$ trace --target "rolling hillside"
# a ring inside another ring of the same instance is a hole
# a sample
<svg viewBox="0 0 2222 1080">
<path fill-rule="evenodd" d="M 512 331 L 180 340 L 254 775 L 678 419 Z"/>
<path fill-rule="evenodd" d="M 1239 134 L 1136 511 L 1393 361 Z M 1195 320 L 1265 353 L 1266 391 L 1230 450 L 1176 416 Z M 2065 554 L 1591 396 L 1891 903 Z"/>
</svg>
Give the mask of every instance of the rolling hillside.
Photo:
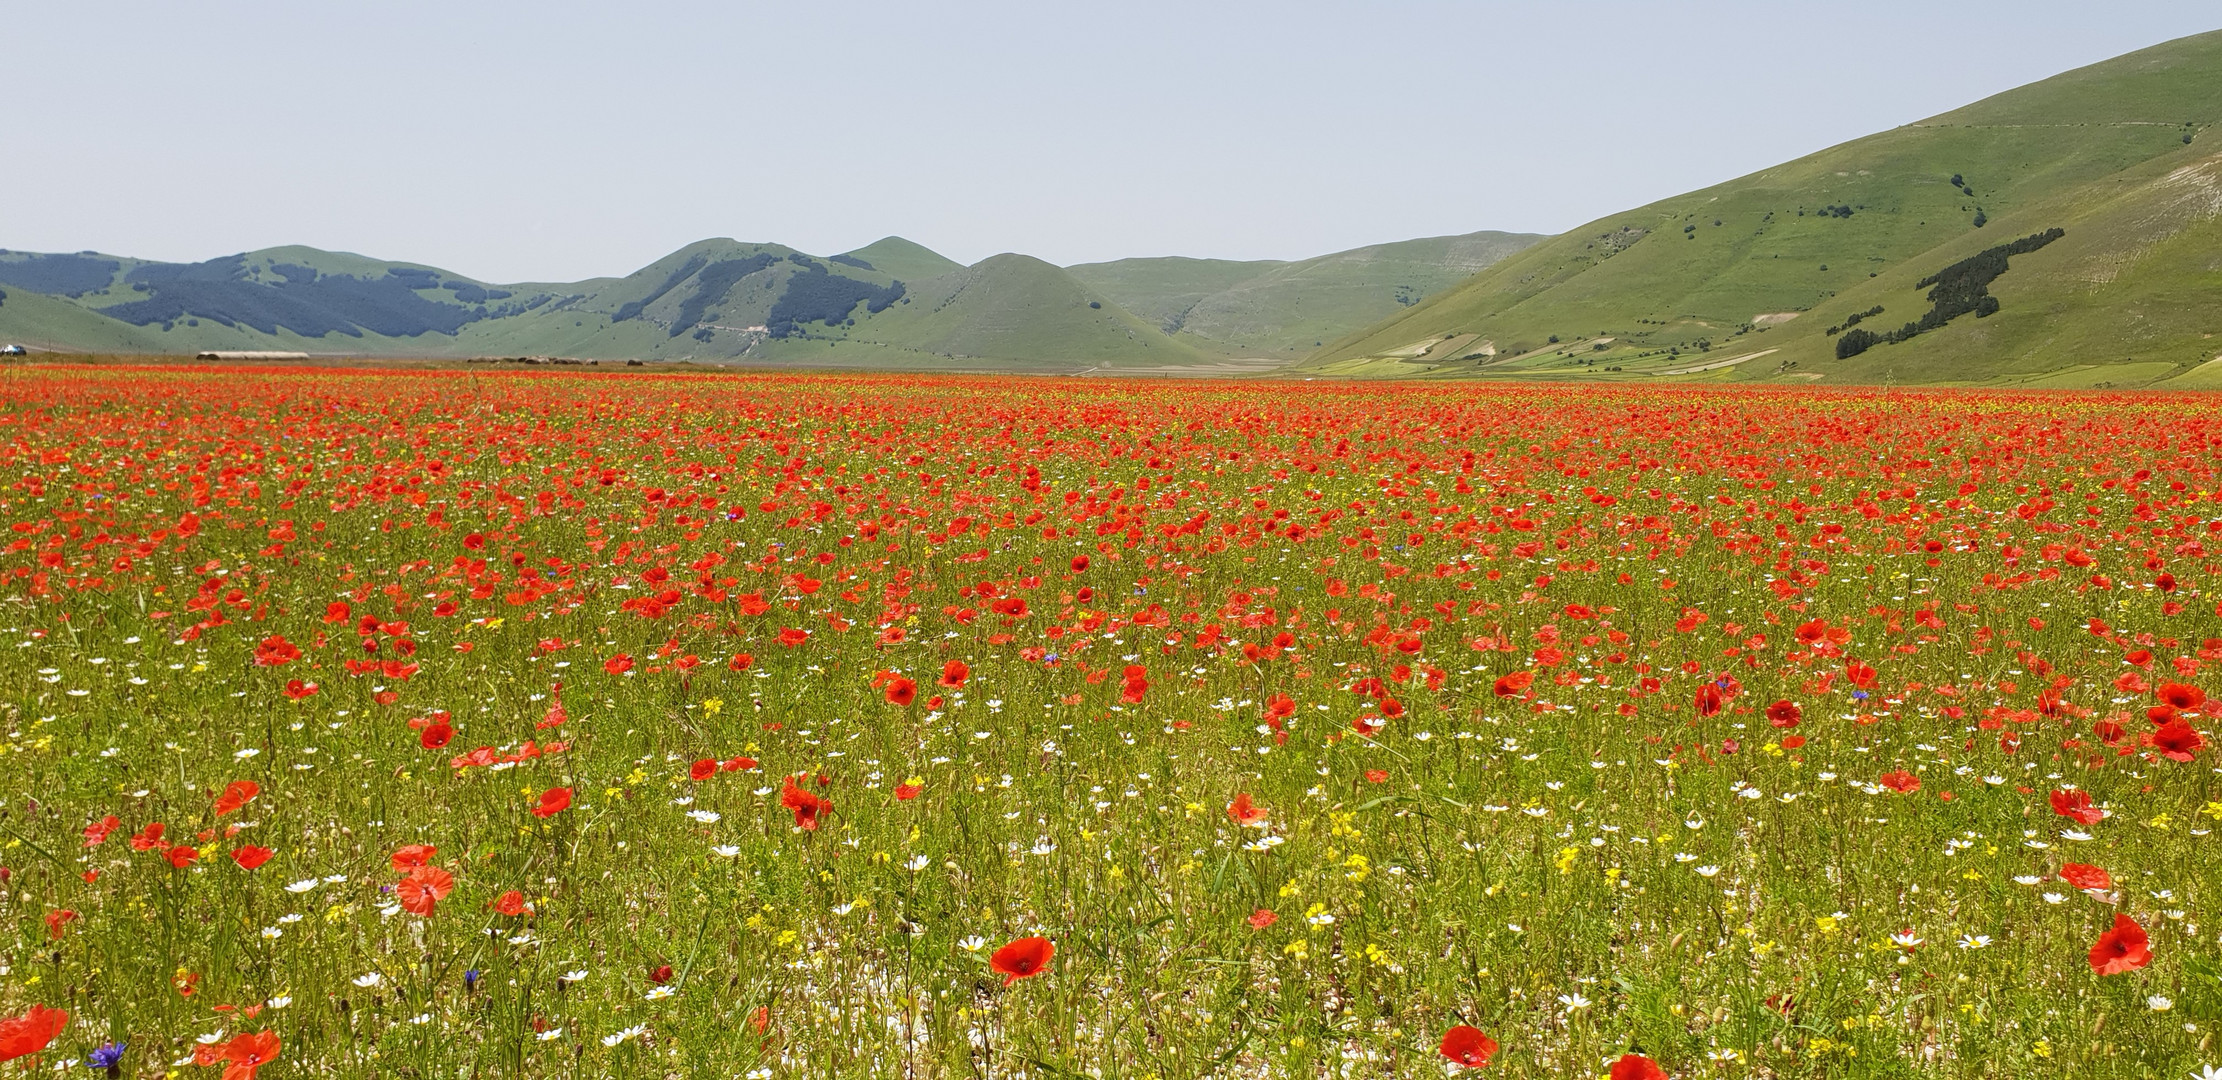
<svg viewBox="0 0 2222 1080">
<path fill-rule="evenodd" d="M 0 339 L 74 350 L 177 353 L 214 349 L 279 349 L 331 355 L 423 357 L 525 356 L 823 365 L 936 370 L 1142 370 L 1166 373 L 1245 374 L 1268 370 L 1466 274 L 1534 239 L 1494 233 L 1386 244 L 1297 263 L 1154 259 L 1064 269 L 1019 254 L 998 255 L 969 268 L 898 236 L 823 259 L 780 245 L 717 239 L 694 243 L 624 277 L 565 283 L 491 284 L 426 266 L 298 247 L 268 249 L 191 264 L 170 264 L 92 253 L 65 255 L 1 252 Z M 1229 357 L 1278 357 L 1262 364 Z"/>
<path fill-rule="evenodd" d="M 1383 319 L 1545 238 L 1529 234 L 1479 232 L 1374 245 L 1295 262 L 1146 258 L 1074 266 L 1069 269 L 1078 278 L 1167 332 L 1204 350 L 1235 356 L 1302 356 L 1353 328 Z"/>
<path fill-rule="evenodd" d="M 1716 186 L 1604 218 L 1532 247 L 1398 315 L 1323 348 L 1304 364 L 1312 372 L 1361 376 L 1750 379 L 2066 385 L 2144 385 L 2185 378 L 2222 351 L 2222 246 L 2216 223 L 2222 205 L 2222 32 L 2162 44 Z M 1838 357 L 1838 345 L 1857 316 L 1862 331 L 1904 336 Z M 1939 275 L 1970 290 L 1964 312 L 1933 297 Z M 2062 231 L 2018 254 L 2010 244 Z"/>
</svg>

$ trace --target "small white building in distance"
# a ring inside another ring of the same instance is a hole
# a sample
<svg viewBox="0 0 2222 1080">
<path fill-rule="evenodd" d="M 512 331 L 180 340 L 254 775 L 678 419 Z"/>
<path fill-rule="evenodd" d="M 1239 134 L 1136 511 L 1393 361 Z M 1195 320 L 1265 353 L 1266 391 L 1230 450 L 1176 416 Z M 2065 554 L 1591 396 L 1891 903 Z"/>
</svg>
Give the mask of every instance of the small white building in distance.
<svg viewBox="0 0 2222 1080">
<path fill-rule="evenodd" d="M 304 352 L 284 351 L 223 351 L 205 351 L 198 353 L 196 359 L 205 361 L 216 360 L 220 361 L 235 360 L 280 361 L 308 360 L 310 355 Z"/>
</svg>

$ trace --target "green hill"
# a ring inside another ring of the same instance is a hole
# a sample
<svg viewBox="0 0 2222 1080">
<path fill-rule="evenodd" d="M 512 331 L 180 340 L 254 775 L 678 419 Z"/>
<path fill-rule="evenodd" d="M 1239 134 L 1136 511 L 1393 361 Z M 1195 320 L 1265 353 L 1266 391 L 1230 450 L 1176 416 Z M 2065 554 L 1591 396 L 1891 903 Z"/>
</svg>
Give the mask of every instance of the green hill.
<svg viewBox="0 0 2222 1080">
<path fill-rule="evenodd" d="M 1066 368 L 1173 366 L 1207 363 L 1211 358 L 1190 344 L 1165 335 L 1154 326 L 1093 291 L 1065 270 L 1025 255 L 1003 254 L 917 284 L 898 304 L 856 320 L 854 327 L 829 328 L 797 343 L 775 343 L 770 355 L 847 343 L 961 359 L 1024 359 Z"/>
<path fill-rule="evenodd" d="M 1328 374 L 1581 378 L 1680 378 L 2141 385 L 2183 376 L 2218 351 L 2216 215 L 2222 212 L 2214 125 L 2222 121 L 2222 32 L 2182 39 L 2001 94 L 1956 111 L 1829 149 L 1762 172 L 1595 221 L 1516 255 L 1398 315 L 1329 345 L 1307 360 L 1306 368 Z M 1938 327 L 1837 360 L 1838 332 L 1857 314 L 1868 330 L 1897 330 L 1935 310 L 1927 280 L 1966 258 L 2057 227 L 2063 237 L 2014 257 L 1986 287 L 1996 312 L 1972 309 Z"/>
<path fill-rule="evenodd" d="M 523 355 L 932 369 L 1074 370 L 1208 367 L 1216 358 L 1165 334 L 1049 263 L 1005 254 L 968 268 L 898 237 L 823 260 L 784 246 L 717 239 L 693 243 L 621 279 L 494 286 L 426 266 L 298 247 L 268 249 L 191 264 L 169 264 L 87 253 L 60 256 L 0 251 L 0 340 L 86 351 L 180 353 L 214 349 L 282 349 L 329 355 L 452 357 Z"/>
<path fill-rule="evenodd" d="M 1536 235 L 1479 232 L 1374 245 L 1295 262 L 1149 258 L 1080 265 L 1069 268 L 1077 278 L 1173 335 L 1205 351 L 1238 356 L 1301 356 L 1354 327 L 1370 324 L 1447 287 L 1545 238 Z"/>
<path fill-rule="evenodd" d="M 900 237 L 890 236 L 863 247 L 833 257 L 834 260 L 853 260 L 867 264 L 868 268 L 904 281 L 919 281 L 963 268 L 961 264 L 923 246 Z"/>
</svg>

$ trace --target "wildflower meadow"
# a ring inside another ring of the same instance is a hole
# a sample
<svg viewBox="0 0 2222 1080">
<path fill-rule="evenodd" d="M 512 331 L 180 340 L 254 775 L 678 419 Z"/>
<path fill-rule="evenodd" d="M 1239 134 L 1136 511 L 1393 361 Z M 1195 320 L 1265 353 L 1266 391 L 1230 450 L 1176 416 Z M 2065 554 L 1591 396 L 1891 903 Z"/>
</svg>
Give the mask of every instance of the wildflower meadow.
<svg viewBox="0 0 2222 1080">
<path fill-rule="evenodd" d="M 0 409 L 0 1073 L 142 1077 L 1092 1077 L 2175 1077 L 2222 1075 L 2222 802 L 2208 697 L 2222 692 L 2222 410 L 2204 396 L 789 376 L 572 375 L 48 365 L 8 371 Z"/>
</svg>

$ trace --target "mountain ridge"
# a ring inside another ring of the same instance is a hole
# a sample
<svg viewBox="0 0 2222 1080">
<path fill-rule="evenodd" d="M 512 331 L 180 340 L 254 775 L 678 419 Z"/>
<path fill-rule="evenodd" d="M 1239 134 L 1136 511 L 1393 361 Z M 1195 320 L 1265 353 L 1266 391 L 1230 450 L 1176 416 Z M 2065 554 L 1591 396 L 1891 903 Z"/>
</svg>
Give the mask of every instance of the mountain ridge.
<svg viewBox="0 0 2222 1080">
<path fill-rule="evenodd" d="M 276 349 L 340 355 L 450 357 L 518 355 L 939 368 L 966 363 L 1011 370 L 1206 369 L 1251 345 L 1167 328 L 1163 319 L 1138 317 L 1103 285 L 1041 260 L 1009 252 L 966 266 L 905 238 L 893 236 L 822 258 L 784 245 L 718 237 L 695 241 L 625 275 L 574 282 L 493 283 L 425 265 L 290 244 L 192 263 L 169 263 L 89 252 L 57 254 L 0 251 L 0 286 L 41 300 L 0 303 L 0 338 L 52 342 L 74 348 L 152 353 Z M 1316 338 L 1322 325 L 1354 328 L 1412 294 L 1462 278 L 1476 250 L 1454 237 L 1373 246 L 1297 263 L 1257 262 L 1239 283 L 1311 267 L 1314 280 L 1279 283 L 1278 310 L 1248 310 L 1252 325 L 1287 339 Z M 1154 260 L 1138 260 L 1122 281 L 1152 297 Z M 1339 263 L 1365 264 L 1350 273 L 1323 272 Z M 1428 244 L 1446 249 L 1431 266 Z M 1307 296 L 1319 311 L 1300 312 Z"/>
</svg>

